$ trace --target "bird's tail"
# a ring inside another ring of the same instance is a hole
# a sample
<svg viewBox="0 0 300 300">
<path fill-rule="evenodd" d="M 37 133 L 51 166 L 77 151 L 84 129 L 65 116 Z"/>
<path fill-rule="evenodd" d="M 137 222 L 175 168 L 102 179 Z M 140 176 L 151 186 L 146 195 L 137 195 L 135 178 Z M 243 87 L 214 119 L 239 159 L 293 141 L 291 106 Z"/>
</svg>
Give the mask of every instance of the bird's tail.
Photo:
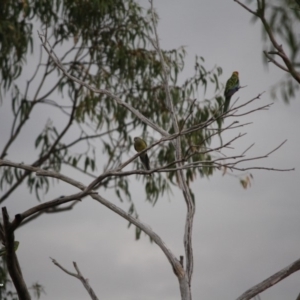
<svg viewBox="0 0 300 300">
<path fill-rule="evenodd" d="M 226 113 L 228 111 L 231 97 L 226 97 L 225 100 L 224 106 L 223 113 Z"/>
</svg>

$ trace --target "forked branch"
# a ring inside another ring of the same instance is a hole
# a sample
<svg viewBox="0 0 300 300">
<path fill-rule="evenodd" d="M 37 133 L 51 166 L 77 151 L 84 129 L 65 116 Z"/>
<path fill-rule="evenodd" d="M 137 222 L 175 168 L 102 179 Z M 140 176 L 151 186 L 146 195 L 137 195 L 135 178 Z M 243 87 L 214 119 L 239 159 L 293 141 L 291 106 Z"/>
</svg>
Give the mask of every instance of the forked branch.
<svg viewBox="0 0 300 300">
<path fill-rule="evenodd" d="M 83 285 L 87 291 L 90 296 L 92 300 L 98 300 L 98 299 L 94 291 L 90 285 L 88 281 L 88 279 L 84 278 L 78 267 L 76 262 L 73 262 L 73 265 L 76 271 L 76 273 L 73 273 L 67 270 L 58 263 L 55 259 L 51 258 L 52 261 L 54 265 L 55 265 L 58 267 L 67 274 L 76 278 L 81 281 Z"/>
</svg>

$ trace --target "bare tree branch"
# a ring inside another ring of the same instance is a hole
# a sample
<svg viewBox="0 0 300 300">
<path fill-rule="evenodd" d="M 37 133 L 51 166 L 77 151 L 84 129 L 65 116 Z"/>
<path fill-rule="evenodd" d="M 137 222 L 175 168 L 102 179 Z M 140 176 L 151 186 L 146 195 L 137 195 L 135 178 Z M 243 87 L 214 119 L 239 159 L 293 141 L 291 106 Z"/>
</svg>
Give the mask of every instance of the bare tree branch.
<svg viewBox="0 0 300 300">
<path fill-rule="evenodd" d="M 281 69 L 286 72 L 289 72 L 289 70 L 279 63 L 270 55 L 269 54 L 273 54 L 269 52 L 269 53 L 267 51 L 263 51 L 264 54 L 269 60 L 271 62 Z"/>
<path fill-rule="evenodd" d="M 11 231 L 15 230 L 23 220 L 35 214 L 40 211 L 66 203 L 74 200 L 75 199 L 80 199 L 89 195 L 94 199 L 130 222 L 136 226 L 144 232 L 151 237 L 151 238 L 161 249 L 164 252 L 172 266 L 173 269 L 179 279 L 185 278 L 185 272 L 181 266 L 180 262 L 172 252 L 167 248 L 165 244 L 159 236 L 147 225 L 139 220 L 135 218 L 131 215 L 102 197 L 95 192 L 91 190 L 94 185 L 95 180 L 89 185 L 87 187 L 80 183 L 72 179 L 57 173 L 44 170 L 45 171 L 41 171 L 46 175 L 63 180 L 76 187 L 82 190 L 81 192 L 67 196 L 60 197 L 33 207 L 22 213 L 17 214 L 14 219 L 10 226 Z M 21 164 L 18 166 L 32 169 L 32 166 L 25 166 Z M 4 163 L 1 160 L 0 163 Z"/>
<path fill-rule="evenodd" d="M 184 240 L 184 244 L 186 259 L 186 266 L 187 278 L 183 280 L 179 280 L 180 284 L 180 288 L 181 294 L 183 299 L 191 299 L 191 290 L 190 290 L 193 271 L 193 267 L 194 263 L 193 259 L 192 236 L 193 223 L 195 211 L 195 207 L 190 190 L 185 179 L 182 169 L 177 172 L 177 177 L 179 182 L 179 186 L 182 190 L 183 196 L 185 200 L 187 206 L 187 210 L 185 226 Z M 153 4 L 153 0 L 150 0 L 150 6 L 155 37 L 155 41 L 151 40 L 153 45 L 159 55 L 163 73 L 163 84 L 165 89 L 166 95 L 166 100 L 171 114 L 172 122 L 174 129 L 175 133 L 179 133 L 180 130 L 175 112 L 171 95 L 168 82 L 169 77 L 163 55 L 160 47 L 159 40 L 156 23 L 157 17 L 156 19 Z M 180 135 L 179 134 L 174 144 L 176 152 L 175 153 L 176 160 L 178 161 L 177 168 L 180 168 L 182 164 L 181 162 L 182 158 L 181 141 Z"/>
<path fill-rule="evenodd" d="M 299 259 L 294 262 L 285 268 L 276 273 L 263 281 L 260 283 L 254 286 L 248 290 L 236 299 L 237 300 L 249 300 L 251 299 L 260 293 L 271 287 L 295 272 L 300 270 L 300 259 Z"/>
<path fill-rule="evenodd" d="M 88 279 L 85 279 L 79 269 L 76 263 L 77 262 L 73 262 L 74 267 L 77 273 L 73 273 L 67 270 L 58 263 L 55 259 L 51 258 L 51 259 L 53 263 L 54 264 L 67 274 L 76 278 L 80 280 L 90 296 L 92 300 L 98 300 L 98 299 L 94 291 L 88 282 Z"/>
<path fill-rule="evenodd" d="M 277 51 L 276 54 L 281 57 L 287 68 L 285 69 L 284 67 L 277 63 L 276 64 L 272 58 L 271 61 L 280 68 L 290 73 L 293 78 L 299 83 L 300 83 L 300 73 L 296 71 L 293 64 L 283 49 L 282 45 L 279 44 L 275 38 L 275 36 L 270 26 L 265 17 L 265 6 L 264 4 L 259 6 L 256 12 L 253 11 L 248 7 L 242 3 L 238 0 L 233 0 L 236 2 L 245 9 L 249 12 L 255 16 L 260 19 L 269 38 L 273 46 Z M 267 57 L 270 59 L 268 56 Z"/>
<path fill-rule="evenodd" d="M 75 200 L 74 202 L 69 205 L 65 207 L 55 207 L 41 211 L 35 214 L 30 217 L 29 217 L 22 221 L 22 223 L 18 226 L 21 227 L 35 219 L 36 219 L 41 216 L 45 214 L 47 214 L 58 213 L 72 210 L 75 205 L 79 203 L 79 202 Z"/>
</svg>

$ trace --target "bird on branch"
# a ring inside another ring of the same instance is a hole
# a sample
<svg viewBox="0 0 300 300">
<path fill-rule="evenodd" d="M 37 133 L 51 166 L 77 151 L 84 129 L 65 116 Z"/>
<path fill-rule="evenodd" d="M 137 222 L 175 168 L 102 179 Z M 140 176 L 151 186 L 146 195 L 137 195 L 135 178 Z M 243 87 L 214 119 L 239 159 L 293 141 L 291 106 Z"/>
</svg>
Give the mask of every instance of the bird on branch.
<svg viewBox="0 0 300 300">
<path fill-rule="evenodd" d="M 147 144 L 142 138 L 136 137 L 134 139 L 134 147 L 137 152 L 140 152 L 147 148 Z M 150 163 L 149 158 L 146 152 L 140 155 L 140 159 L 142 163 L 146 170 L 150 170 Z"/>
<path fill-rule="evenodd" d="M 225 100 L 224 108 L 223 113 L 226 113 L 228 110 L 230 103 L 231 97 L 240 89 L 239 78 L 239 73 L 236 71 L 234 71 L 231 76 L 226 83 L 224 94 Z"/>
</svg>

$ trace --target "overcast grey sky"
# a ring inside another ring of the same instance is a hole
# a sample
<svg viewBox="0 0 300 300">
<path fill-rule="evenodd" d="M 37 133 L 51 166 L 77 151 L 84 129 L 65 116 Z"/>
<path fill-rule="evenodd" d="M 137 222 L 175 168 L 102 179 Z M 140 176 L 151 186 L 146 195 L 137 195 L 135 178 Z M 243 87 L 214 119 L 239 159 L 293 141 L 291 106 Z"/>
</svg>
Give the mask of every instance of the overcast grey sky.
<svg viewBox="0 0 300 300">
<path fill-rule="evenodd" d="M 281 101 L 276 101 L 269 111 L 246 116 L 244 120 L 255 123 L 241 132 L 248 133 L 237 145 L 238 150 L 256 142 L 250 154 L 254 156 L 267 153 L 284 140 L 288 140 L 284 146 L 267 159 L 253 164 L 277 168 L 297 168 L 292 172 L 255 171 L 252 187 L 244 191 L 235 177 L 218 174 L 209 179 L 197 179 L 193 186 L 196 196 L 196 212 L 193 237 L 195 264 L 192 290 L 194 299 L 235 299 L 246 290 L 299 258 L 300 202 L 299 195 L 300 183 L 299 169 L 300 137 L 298 131 L 300 127 L 300 95 L 287 106 Z M 47 294 L 41 297 L 46 300 L 69 300 L 90 299 L 79 281 L 65 274 L 51 263 L 49 257 L 54 258 L 66 268 L 72 271 L 72 261 L 76 261 L 100 299 L 113 300 L 135 300 L 180 299 L 178 283 L 166 258 L 160 249 L 145 236 L 138 243 L 134 239 L 134 228 L 127 229 L 127 222 L 92 200 L 86 199 L 71 212 L 44 216 L 16 231 L 16 238 L 21 242 L 18 253 L 26 283 L 30 285 L 37 281 L 45 287 Z M 270 87 L 283 76 L 283 72 L 271 64 L 268 69 L 262 64 L 261 24 L 252 25 L 250 15 L 233 1 L 218 1 L 214 0 L 190 1 L 154 1 L 160 20 L 158 28 L 162 48 L 169 49 L 185 45 L 187 52 L 185 76 L 193 75 L 193 62 L 196 54 L 204 57 L 208 68 L 217 64 L 223 68 L 222 80 L 224 84 L 234 70 L 239 70 L 241 83 L 248 86 L 237 93 L 241 104 L 266 91 L 259 101 L 263 105 L 273 101 L 270 96 Z M 183 239 L 185 208 L 183 197 L 175 188 L 172 197 L 159 199 L 155 208 L 143 200 L 141 184 L 132 178 L 129 183 L 138 187 L 132 195 L 141 219 L 155 230 L 178 257 L 184 254 Z M 261 295 L 262 300 L 295 300 L 300 291 L 300 273 L 296 273 Z M 19 189 L 6 204 L 11 216 L 37 203 L 34 197 Z M 26 141 L 34 139 L 37 123 L 31 123 L 24 130 L 22 144 L 15 147 L 9 159 L 18 162 L 21 155 L 26 163 Z M 54 188 L 46 195 L 44 200 L 49 200 L 59 195 L 71 193 L 74 189 L 65 184 L 55 184 Z M 127 210 L 129 203 L 120 203 L 112 193 L 105 196 L 114 203 Z M 0 109 L 0 119 L 4 118 L 9 106 L 4 103 Z M 6 136 L 8 128 L 3 125 L 0 129 L 1 136 Z M 40 116 L 40 127 L 44 126 L 45 120 Z M 139 1 L 144 6 L 149 7 L 148 1 Z M 203 92 L 199 90 L 199 100 L 203 99 Z M 72 175 L 71 170 L 65 169 L 65 174 Z"/>
</svg>

